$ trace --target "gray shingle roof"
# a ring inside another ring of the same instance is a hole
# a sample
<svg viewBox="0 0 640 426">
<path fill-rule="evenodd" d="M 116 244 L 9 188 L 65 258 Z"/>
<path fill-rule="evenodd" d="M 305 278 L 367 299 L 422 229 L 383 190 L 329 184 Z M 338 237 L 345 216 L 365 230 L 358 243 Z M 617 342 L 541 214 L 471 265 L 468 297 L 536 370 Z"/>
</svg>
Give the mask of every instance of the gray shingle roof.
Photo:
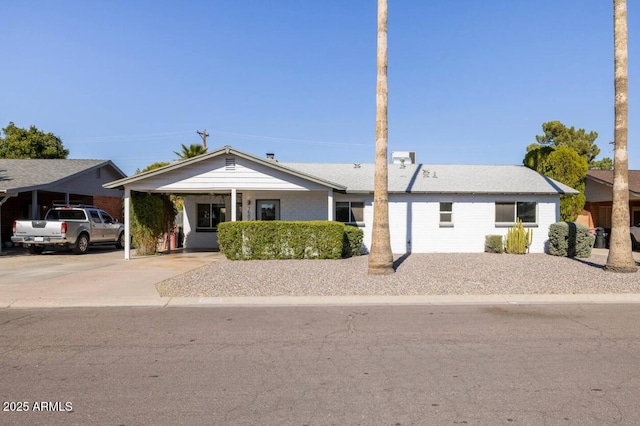
<svg viewBox="0 0 640 426">
<path fill-rule="evenodd" d="M 0 159 L 0 192 L 14 193 L 45 188 L 53 184 L 60 183 L 79 174 L 98 167 L 109 165 L 124 176 L 126 175 L 118 169 L 110 160 L 61 159 Z"/>
<path fill-rule="evenodd" d="M 578 192 L 568 186 L 546 177 L 524 166 L 508 165 L 449 165 L 427 164 L 408 164 L 403 168 L 398 164 L 388 164 L 389 180 L 389 192 L 401 193 L 406 192 L 428 193 L 527 194 L 574 194 Z M 334 163 L 283 163 L 284 166 L 339 183 L 347 187 L 347 192 L 372 192 L 374 181 L 374 164 L 361 164 L 358 168 L 354 164 Z"/>
</svg>

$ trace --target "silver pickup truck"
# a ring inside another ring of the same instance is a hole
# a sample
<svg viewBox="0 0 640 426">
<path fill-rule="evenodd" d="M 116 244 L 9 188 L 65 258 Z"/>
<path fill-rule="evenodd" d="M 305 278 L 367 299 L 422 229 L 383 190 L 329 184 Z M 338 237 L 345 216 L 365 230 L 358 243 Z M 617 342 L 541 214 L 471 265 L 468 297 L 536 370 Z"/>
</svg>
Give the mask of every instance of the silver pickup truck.
<svg viewBox="0 0 640 426">
<path fill-rule="evenodd" d="M 121 249 L 124 245 L 124 225 L 102 210 L 91 206 L 56 206 L 48 211 L 44 220 L 23 220 L 15 221 L 13 225 L 13 235 L 11 239 L 13 243 L 20 243 L 30 252 L 34 254 L 41 254 L 47 246 L 66 246 L 71 248 L 75 253 L 80 254 L 87 252 L 89 245 L 98 244 L 115 244 L 116 248 Z"/>
</svg>

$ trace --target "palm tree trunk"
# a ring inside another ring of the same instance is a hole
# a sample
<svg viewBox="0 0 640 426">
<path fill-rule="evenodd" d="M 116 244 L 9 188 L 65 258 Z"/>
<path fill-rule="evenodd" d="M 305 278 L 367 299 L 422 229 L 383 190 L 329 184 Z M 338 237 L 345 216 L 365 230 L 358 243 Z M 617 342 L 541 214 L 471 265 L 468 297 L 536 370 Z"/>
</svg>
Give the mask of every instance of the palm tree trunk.
<svg viewBox="0 0 640 426">
<path fill-rule="evenodd" d="M 627 146 L 628 124 L 628 77 L 627 54 L 627 15 L 626 0 L 613 0 L 614 10 L 614 53 L 615 75 L 615 122 L 614 145 L 614 172 L 613 189 L 612 228 L 610 240 L 610 248 L 605 270 L 615 272 L 636 272 L 638 268 L 633 258 L 629 228 L 630 224 L 629 203 L 628 172 L 628 153 Z"/>
<path fill-rule="evenodd" d="M 377 59 L 376 117 L 376 146 L 374 188 L 372 243 L 368 261 L 368 273 L 375 275 L 390 274 L 394 272 L 393 265 L 393 257 L 390 242 L 388 201 L 388 168 L 387 164 L 388 116 L 387 43 L 387 17 L 388 11 L 387 0 L 378 0 Z"/>
</svg>

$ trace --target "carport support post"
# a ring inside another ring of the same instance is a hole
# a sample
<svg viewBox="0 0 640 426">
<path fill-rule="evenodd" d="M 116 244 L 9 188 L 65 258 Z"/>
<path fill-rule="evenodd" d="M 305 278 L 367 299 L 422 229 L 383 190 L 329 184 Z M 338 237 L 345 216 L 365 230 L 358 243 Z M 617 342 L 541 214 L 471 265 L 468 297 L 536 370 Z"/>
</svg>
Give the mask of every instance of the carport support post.
<svg viewBox="0 0 640 426">
<path fill-rule="evenodd" d="M 130 260 L 131 241 L 130 234 L 130 204 L 131 190 L 125 187 L 124 194 L 124 257 L 125 260 Z"/>
<path fill-rule="evenodd" d="M 2 205 L 8 200 L 10 196 L 8 195 L 1 200 L 0 201 L 0 255 L 2 252 L 2 247 L 3 243 L 2 238 L 2 228 L 1 217 Z"/>
<path fill-rule="evenodd" d="M 329 189 L 328 192 L 328 219 L 326 220 L 332 221 L 334 220 L 333 191 L 333 189 Z"/>
<path fill-rule="evenodd" d="M 237 220 L 237 205 L 236 207 L 237 199 L 237 192 L 236 188 L 232 188 L 231 191 L 231 207 L 230 205 L 231 213 L 231 221 L 234 222 Z"/>
</svg>

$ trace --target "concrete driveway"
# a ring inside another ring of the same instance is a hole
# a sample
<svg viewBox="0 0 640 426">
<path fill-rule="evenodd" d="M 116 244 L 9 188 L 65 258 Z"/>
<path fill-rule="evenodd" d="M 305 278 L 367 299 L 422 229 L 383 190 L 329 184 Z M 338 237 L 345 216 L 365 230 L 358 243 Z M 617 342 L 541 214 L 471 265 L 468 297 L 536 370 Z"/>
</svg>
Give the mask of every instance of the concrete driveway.
<svg viewBox="0 0 640 426">
<path fill-rule="evenodd" d="M 77 256 L 70 251 L 48 251 L 40 255 L 30 255 L 20 249 L 4 251 L 0 259 L 0 307 L 19 307 L 18 300 L 37 300 L 39 305 L 46 306 L 48 301 L 54 306 L 60 306 L 59 300 L 64 300 L 65 306 L 74 305 L 83 306 L 95 299 L 95 305 L 162 305 L 167 302 L 157 294 L 154 284 L 214 261 L 226 261 L 225 257 L 217 252 L 188 252 L 177 250 L 152 256 L 133 256 L 131 260 L 124 260 L 124 253 L 111 247 L 91 247 L 89 253 Z"/>
<path fill-rule="evenodd" d="M 388 304 L 488 304 L 541 303 L 640 303 L 640 294 L 594 294 L 510 295 L 506 294 L 484 295 L 383 296 L 285 297 L 159 297 L 155 284 L 213 262 L 227 262 L 226 257 L 218 252 L 196 252 L 177 250 L 152 256 L 136 256 L 134 252 L 131 260 L 124 260 L 123 252 L 110 247 L 92 247 L 86 255 L 76 255 L 68 251 L 51 251 L 38 255 L 30 255 L 22 250 L 4 250 L 0 256 L 0 308 L 94 307 L 113 306 L 155 306 L 248 305 L 347 305 Z M 594 253 L 606 255 L 606 250 L 594 248 Z M 635 252 L 634 256 L 639 261 L 640 253 Z"/>
</svg>

